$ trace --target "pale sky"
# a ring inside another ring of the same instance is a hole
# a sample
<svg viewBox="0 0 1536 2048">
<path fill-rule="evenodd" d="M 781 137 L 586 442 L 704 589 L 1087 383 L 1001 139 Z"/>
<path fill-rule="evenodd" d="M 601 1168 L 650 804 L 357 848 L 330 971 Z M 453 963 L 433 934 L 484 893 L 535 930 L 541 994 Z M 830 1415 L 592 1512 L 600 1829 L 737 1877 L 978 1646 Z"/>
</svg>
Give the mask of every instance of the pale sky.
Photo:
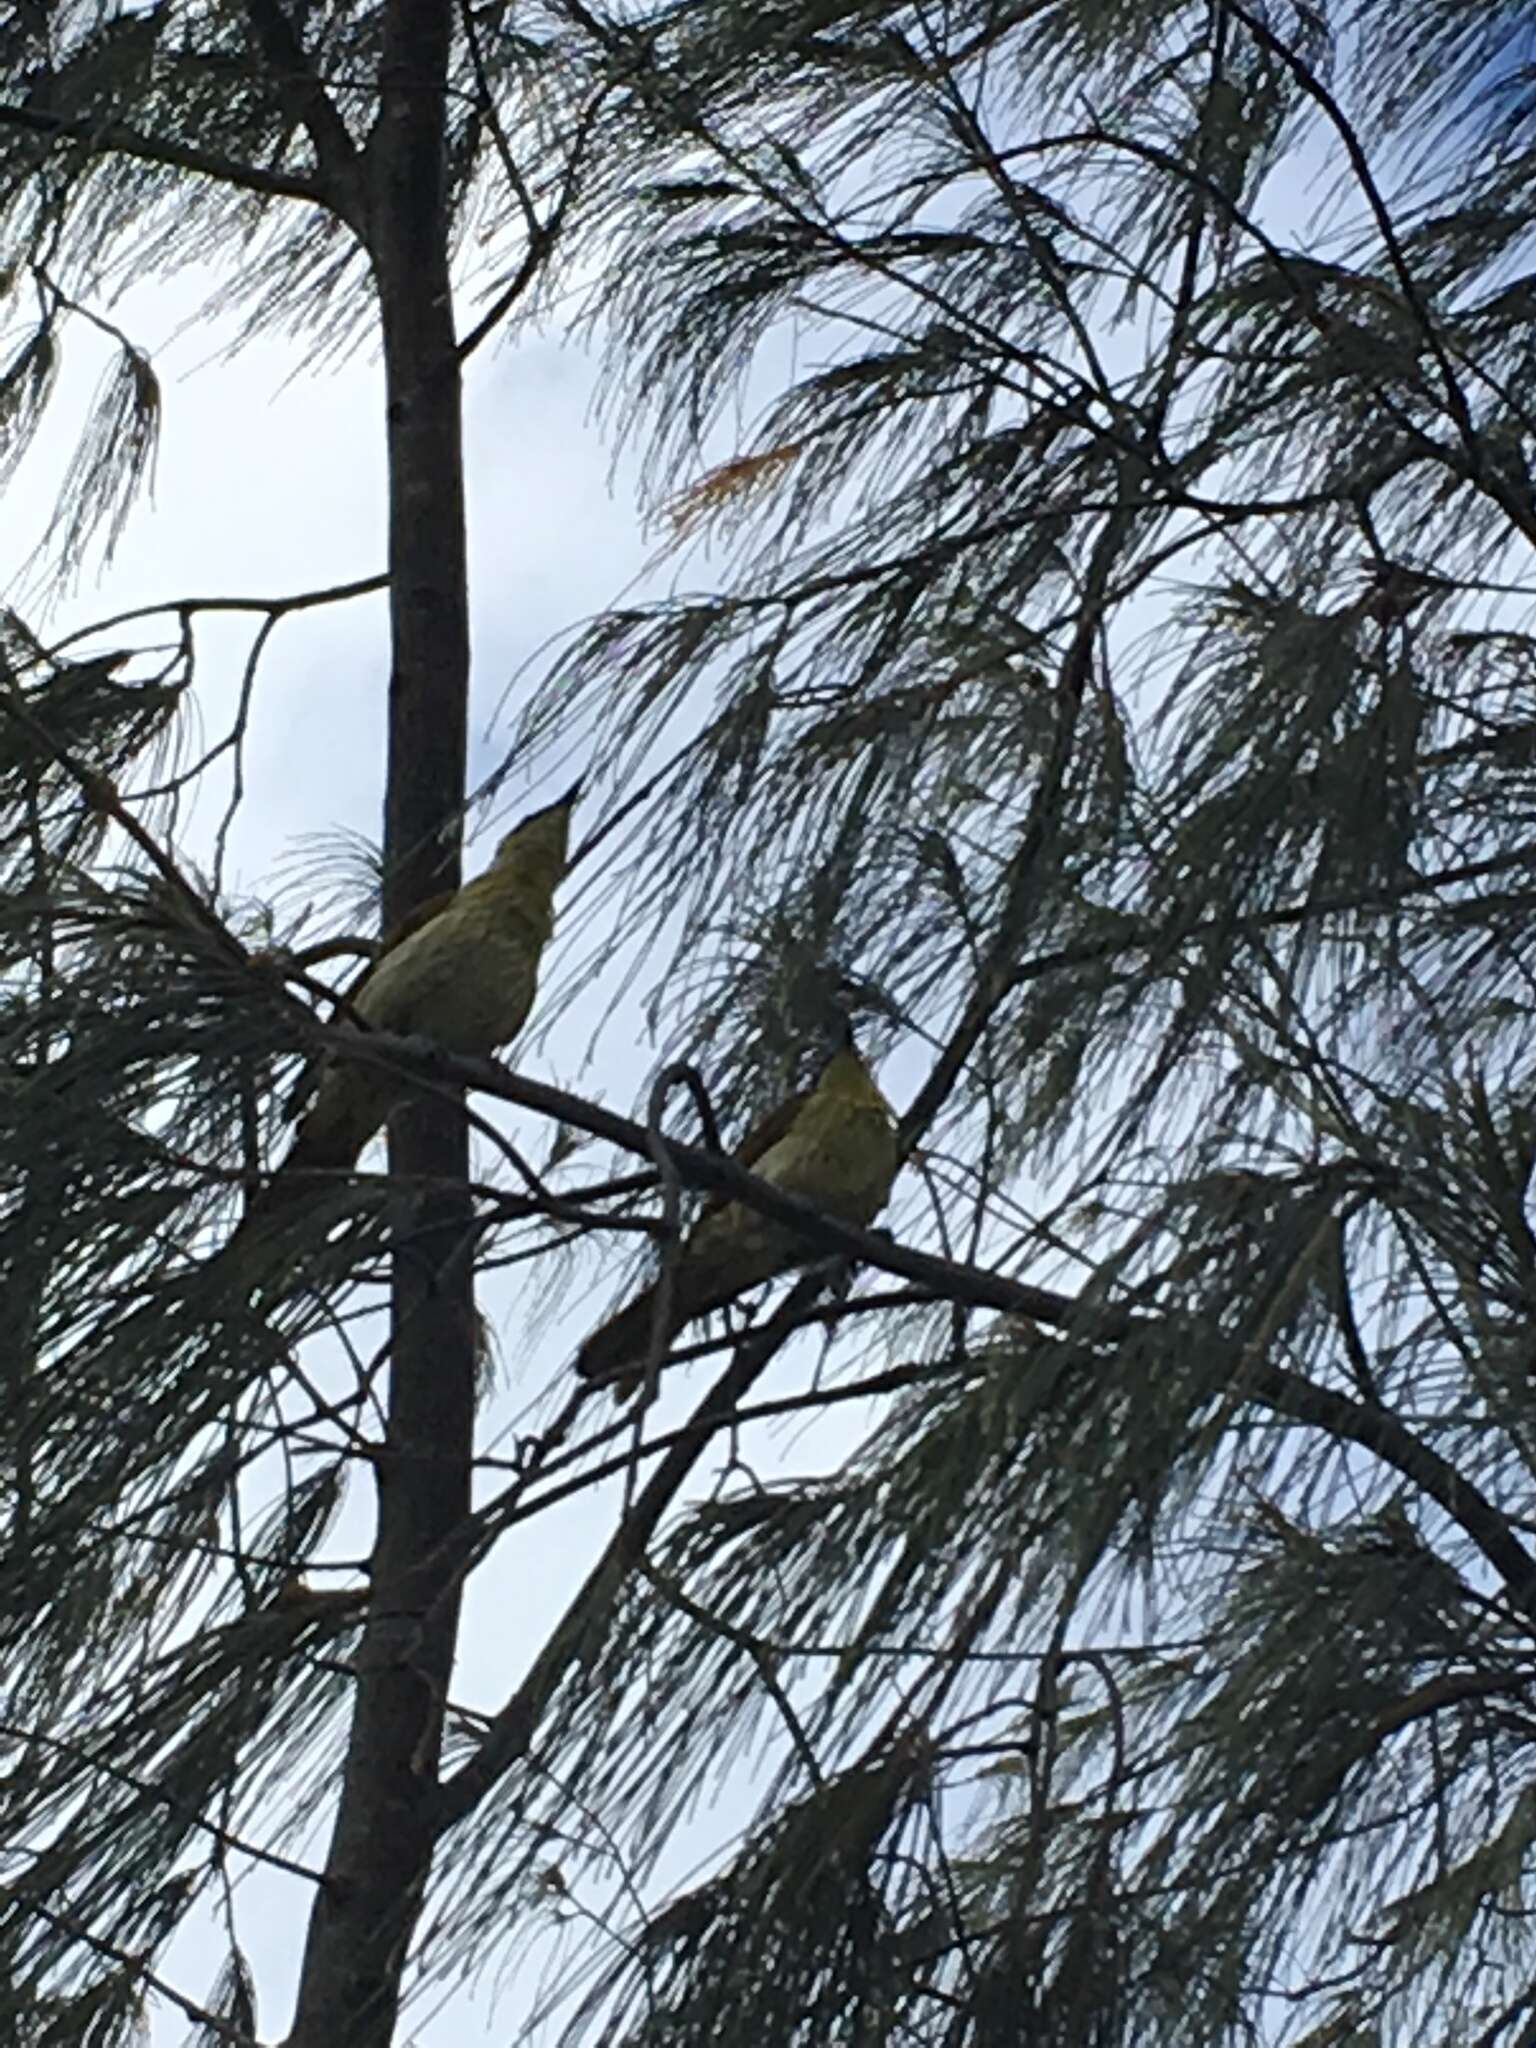
<svg viewBox="0 0 1536 2048">
<path fill-rule="evenodd" d="M 56 423 L 7 495 L 0 530 L 0 592 L 45 640 L 130 607 L 192 596 L 275 596 L 373 575 L 383 569 L 384 493 L 381 376 L 372 355 L 360 351 L 338 367 L 303 371 L 298 348 L 268 339 L 221 363 L 218 329 L 181 330 L 208 288 L 205 278 L 130 293 L 114 315 L 154 357 L 165 387 L 165 422 L 153 501 L 137 511 L 109 569 L 45 616 L 32 601 L 24 565 L 46 522 L 67 446 L 64 428 L 89 396 L 103 357 L 84 332 L 73 335 L 78 358 L 56 397 Z M 665 588 L 666 574 L 647 567 L 658 538 L 641 530 L 633 460 L 610 475 L 612 453 L 591 417 L 596 364 L 558 333 L 474 358 L 468 379 L 467 432 L 474 652 L 470 787 L 502 758 L 508 731 L 487 729 L 514 678 L 549 640 L 616 599 Z M 282 622 L 264 656 L 251 725 L 245 803 L 231 838 L 226 887 L 259 896 L 287 877 L 308 836 L 346 829 L 376 842 L 380 830 L 387 653 L 383 595 Z M 505 1698 L 612 1526 L 618 1495 L 611 1488 L 540 1519 L 508 1541 L 470 1586 L 455 1698 L 486 1711 Z M 501 1281 L 481 1296 L 499 1338 L 504 1380 L 481 1414 L 481 1448 L 518 1422 L 530 1394 L 552 1379 L 614 1287 L 616 1268 L 590 1261 L 566 1297 L 566 1314 L 525 1345 L 520 1305 Z M 638 1001 L 628 1002 L 586 1063 L 597 999 L 545 1038 L 534 1023 L 513 1064 L 629 1112 L 638 1105 L 651 1060 Z M 258 1976 L 261 2038 L 283 2038 L 310 1897 L 262 1875 L 239 1892 L 239 1933 Z M 427 1993 L 407 2012 L 399 2048 L 470 2048 L 519 2041 L 535 1981 L 522 1977 L 491 2010 L 497 1958 L 479 1987 Z M 225 729 L 258 615 L 201 624 L 198 690 L 204 740 Z M 161 1970 L 189 1998 L 208 1995 L 225 1955 L 217 1930 L 201 1915 L 170 1945 Z M 865 1415 L 848 1406 L 780 1441 L 785 1461 L 799 1471 L 829 1467 L 861 1437 Z M 507 816 L 555 792 L 529 789 L 514 770 L 491 813 L 472 819 L 467 870 L 479 870 Z M 659 1428 L 697 1393 L 697 1375 L 675 1374 L 653 1418 Z M 338 1552 L 357 1552 L 366 1536 L 366 1485 L 335 1539 Z M 225 789 L 216 787 L 185 848 L 204 859 Z M 154 2012 L 153 2048 L 186 2039 L 186 2018 L 163 2007 Z M 549 1127 L 506 1113 L 535 1158 L 548 1149 Z M 747 1818 L 754 1802 L 745 1790 L 716 1815 L 728 1828 Z M 603 791 L 578 816 L 580 838 L 602 812 Z M 723 1452 L 700 1466 L 701 1489 L 718 1472 Z M 766 1446 L 756 1468 L 767 1479 L 776 1469 Z M 559 937 L 544 979 L 560 977 Z M 909 1090 L 886 1079 L 899 1104 Z"/>
<path fill-rule="evenodd" d="M 136 512 L 110 566 L 45 611 L 27 565 L 53 503 L 53 487 L 104 357 L 90 335 L 77 329 L 51 423 L 8 494 L 0 539 L 0 593 L 45 641 L 137 606 L 191 596 L 282 594 L 368 576 L 383 568 L 384 519 L 381 378 L 376 361 L 361 352 L 338 367 L 296 371 L 299 350 L 267 340 L 219 362 L 217 328 L 178 333 L 201 300 L 205 279 L 132 292 L 114 314 L 154 359 L 164 385 L 165 417 L 153 499 Z M 488 729 L 511 681 L 551 637 L 621 596 L 663 587 L 638 511 L 633 462 L 618 467 L 590 414 L 596 363 L 557 335 L 475 357 L 466 399 L 474 662 L 470 787 L 502 757 L 507 733 Z M 245 801 L 230 839 L 226 887 L 234 893 L 267 894 L 308 835 L 346 828 L 376 841 L 380 830 L 387 655 L 382 595 L 296 616 L 280 624 L 262 662 L 250 730 Z M 469 1592 L 456 1699 L 486 1711 L 500 1703 L 612 1526 L 618 1495 L 613 1488 L 538 1520 L 476 1576 Z M 508 1288 L 495 1285 L 481 1298 L 499 1332 L 506 1379 L 481 1415 L 481 1446 L 517 1421 L 531 1392 L 551 1377 L 613 1287 L 616 1268 L 590 1266 L 598 1292 L 572 1288 L 567 1313 L 527 1348 Z M 283 2038 L 309 1900 L 262 1874 L 239 1889 L 239 1932 L 257 1974 L 262 2038 Z M 587 1065 L 588 1018 L 536 1045 L 515 1063 L 628 1111 L 637 1106 L 651 1058 L 634 1000 Z M 425 2048 L 519 2040 L 534 1984 L 526 1975 L 493 2006 L 494 1959 L 477 1991 L 429 1992 L 410 2011 L 399 2038 Z M 202 624 L 192 753 L 226 727 L 257 616 Z M 192 1999 L 208 1996 L 226 1952 L 218 1932 L 200 1914 L 168 1948 L 161 1973 Z M 551 793 L 529 791 L 514 769 L 495 807 L 472 823 L 467 870 L 482 866 L 507 816 Z M 859 1420 L 846 1410 L 792 1442 L 795 1469 L 829 1465 L 858 1438 Z M 220 784 L 189 828 L 183 850 L 204 860 L 226 788 Z M 364 1485 L 334 1541 L 355 1554 L 366 1534 Z M 186 2039 L 185 2016 L 158 2006 L 150 2035 L 156 2047 Z M 522 1130 L 535 1157 L 547 1150 L 551 1131 L 529 1121 Z M 679 1384 L 656 1418 L 685 1405 L 689 1390 Z M 170 640 L 172 621 L 137 633 Z"/>
</svg>

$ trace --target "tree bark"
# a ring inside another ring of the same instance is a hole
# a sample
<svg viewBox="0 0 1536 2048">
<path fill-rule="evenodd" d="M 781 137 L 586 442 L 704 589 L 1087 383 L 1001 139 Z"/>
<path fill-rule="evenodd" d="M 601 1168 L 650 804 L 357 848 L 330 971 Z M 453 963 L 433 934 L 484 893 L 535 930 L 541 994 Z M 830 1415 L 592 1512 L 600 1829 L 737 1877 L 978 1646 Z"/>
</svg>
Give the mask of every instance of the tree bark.
<svg viewBox="0 0 1536 2048">
<path fill-rule="evenodd" d="M 403 1971 L 434 1858 L 442 1725 L 458 1627 L 459 1599 L 444 1540 L 469 1512 L 475 1372 L 466 1124 L 461 1100 L 423 1099 L 397 1116 L 391 1136 L 391 1170 L 433 1185 L 392 1265 L 390 1419 L 376 1473 L 378 1510 L 369 1611 L 358 1659 L 357 1693 L 333 1839 L 309 1931 L 289 2048 L 387 2048 L 396 2033 Z M 380 112 L 366 152 L 367 234 L 380 303 L 387 396 L 392 655 L 385 818 L 384 927 L 389 928 L 434 892 L 459 884 L 460 814 L 465 788 L 469 648 L 460 382 L 450 291 L 444 93 L 454 21 L 452 0 L 392 0 L 382 52 Z"/>
</svg>

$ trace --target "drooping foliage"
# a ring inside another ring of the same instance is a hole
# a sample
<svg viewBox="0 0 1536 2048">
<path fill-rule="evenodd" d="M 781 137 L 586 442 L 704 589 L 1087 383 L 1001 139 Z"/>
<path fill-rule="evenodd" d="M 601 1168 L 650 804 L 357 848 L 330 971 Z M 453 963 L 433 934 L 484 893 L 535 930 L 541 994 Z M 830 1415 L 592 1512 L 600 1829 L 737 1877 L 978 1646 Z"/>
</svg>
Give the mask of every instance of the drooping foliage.
<svg viewBox="0 0 1536 2048">
<path fill-rule="evenodd" d="M 685 1517 L 608 1638 L 602 1718 L 573 1684 L 545 1816 L 577 1782 L 641 1867 L 687 1813 L 695 1780 L 777 1755 L 757 1830 L 598 1979 L 594 2035 L 714 2042 L 734 2010 L 775 2041 L 1518 2040 L 1528 2007 L 1531 1361 L 1531 548 L 1530 85 L 1508 9 L 1216 5 L 674 10 L 655 31 L 650 110 L 681 139 L 614 224 L 615 259 L 595 302 L 627 427 L 648 437 L 656 502 L 696 550 L 674 596 L 601 619 L 576 639 L 527 719 L 534 737 L 588 730 L 622 785 L 666 767 L 622 854 L 663 1021 L 723 1090 L 766 1059 L 793 949 L 852 961 L 880 1001 L 915 1153 L 900 1233 L 1061 1291 L 1056 1324 L 876 1306 L 839 1322 L 842 1376 L 913 1369 L 845 1471 Z M 881 1786 L 850 1852 L 837 1816 L 852 1781 Z M 684 904 L 663 940 L 644 912 Z"/>
<path fill-rule="evenodd" d="M 605 362 L 609 415 L 645 454 L 653 510 L 686 554 L 669 597 L 610 611 L 574 635 L 516 717 L 520 760 L 590 753 L 608 827 L 552 993 L 638 972 L 662 1048 L 689 1056 L 732 1124 L 782 1090 L 833 965 L 904 1113 L 908 1166 L 889 1226 L 955 1261 L 954 1280 L 867 1271 L 847 1295 L 811 1276 L 729 1356 L 718 1404 L 646 1445 L 604 1559 L 500 1712 L 452 1716 L 420 1976 L 541 1955 L 553 1916 L 577 1950 L 575 2032 L 642 2043 L 1518 2042 L 1529 2025 L 1536 1537 L 1531 1515 L 1533 676 L 1529 614 L 1533 148 L 1520 10 L 1489 5 L 1061 0 L 929 6 L 690 3 L 663 9 L 460 9 L 448 140 L 459 226 L 491 221 L 490 312 L 563 228 Z M 15 1333 L 8 1372 L 4 1975 L 36 2038 L 124 2040 L 166 1937 L 241 1858 L 288 1855 L 324 1802 L 362 1596 L 308 1586 L 348 1476 L 375 1455 L 380 1355 L 348 1349 L 355 1280 L 411 1212 L 401 1199 L 337 1191 L 333 1224 L 274 1251 L 304 1275 L 275 1315 L 200 1258 L 258 1164 L 283 1060 L 314 1040 L 287 926 L 204 885 L 154 798 L 186 678 L 59 663 L 16 631 L 0 729 L 7 1072 L 0 1276 Z M 15 14 L 0 107 L 6 250 L 39 311 L 0 388 L 20 424 L 47 398 L 57 323 L 113 273 L 242 250 L 246 317 L 344 340 L 368 319 L 354 161 L 374 109 L 380 9 L 248 5 Z M 542 1512 L 626 1461 L 630 1430 L 558 1404 L 489 1477 L 464 1564 L 537 1570 Z M 91 509 L 113 522 L 150 443 L 153 375 L 128 339 L 53 546 L 71 567 Z M 477 1248 L 551 1272 L 609 1210 L 576 1141 Z M 829 1466 L 775 1424 L 854 1412 L 863 1440 Z M 762 1802 L 682 1877 L 712 1795 Z M 275 1450 L 286 1461 L 265 1527 L 246 1527 L 253 1472 Z M 236 1942 L 215 2016 L 255 2031 Z M 1011 1313 L 963 1274 L 1020 1282 Z M 706 1446 L 725 1476 L 686 1490 Z"/>
</svg>

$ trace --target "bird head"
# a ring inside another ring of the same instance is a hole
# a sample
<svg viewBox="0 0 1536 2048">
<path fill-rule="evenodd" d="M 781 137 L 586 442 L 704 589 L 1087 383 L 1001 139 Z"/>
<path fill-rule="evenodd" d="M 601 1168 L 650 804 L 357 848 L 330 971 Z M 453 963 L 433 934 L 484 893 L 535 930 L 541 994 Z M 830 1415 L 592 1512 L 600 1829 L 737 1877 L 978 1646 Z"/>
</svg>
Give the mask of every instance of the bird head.
<svg viewBox="0 0 1536 2048">
<path fill-rule="evenodd" d="M 813 1092 L 815 1097 L 853 1109 L 879 1111 L 894 1140 L 895 1116 L 890 1104 L 881 1092 L 865 1053 L 858 1042 L 851 1017 L 844 1012 L 836 1035 L 836 1042 L 831 1045 L 816 1075 Z M 895 1172 L 895 1155 L 893 1150 L 891 1172 Z"/>
<path fill-rule="evenodd" d="M 815 1071 L 822 1081 L 838 1076 L 859 1076 L 868 1084 L 867 1042 L 861 1047 L 862 1027 L 873 1019 L 888 1018 L 892 1007 L 886 997 L 871 984 L 836 967 L 827 976 L 807 1049 L 815 1063 Z"/>
<path fill-rule="evenodd" d="M 860 1038 L 881 1037 L 880 1024 L 888 1027 L 901 1021 L 900 1012 L 885 991 L 877 984 L 834 962 L 828 964 L 815 1030 L 826 1058 L 844 1051 L 857 1051 Z"/>
<path fill-rule="evenodd" d="M 498 843 L 493 863 L 495 867 L 515 866 L 519 871 L 547 879 L 551 887 L 564 874 L 567 862 L 570 818 L 583 786 L 579 781 L 559 798 L 522 818 Z"/>
<path fill-rule="evenodd" d="M 823 1031 L 819 1034 L 817 1074 L 822 1078 L 845 1069 L 866 1070 L 865 1056 L 861 1049 L 853 1017 L 849 1010 L 838 1007 L 829 1012 Z"/>
</svg>

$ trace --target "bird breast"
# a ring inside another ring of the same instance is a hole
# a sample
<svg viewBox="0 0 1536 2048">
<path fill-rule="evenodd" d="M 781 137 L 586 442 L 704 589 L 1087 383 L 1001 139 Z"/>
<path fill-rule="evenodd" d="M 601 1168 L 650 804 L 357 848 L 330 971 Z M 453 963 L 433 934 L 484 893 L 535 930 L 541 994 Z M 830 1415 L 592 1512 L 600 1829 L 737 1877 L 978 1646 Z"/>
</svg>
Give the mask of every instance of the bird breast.
<svg viewBox="0 0 1536 2048">
<path fill-rule="evenodd" d="M 526 1018 L 535 992 L 537 951 L 531 935 L 512 929 L 467 931 L 459 920 L 445 914 L 426 926 L 386 957 L 360 993 L 356 1005 L 359 1015 L 373 1027 L 406 1035 L 427 1035 L 450 1051 L 467 1055 L 484 1055 L 516 1035 Z"/>
<path fill-rule="evenodd" d="M 821 1104 L 808 1104 L 788 1133 L 753 1163 L 752 1171 L 785 1194 L 808 1200 L 825 1213 L 856 1228 L 866 1227 L 885 1205 L 896 1169 L 896 1137 L 883 1104 L 855 1109 L 843 1102 L 830 1114 L 818 1114 Z M 729 1202 L 702 1219 L 693 1235 L 693 1246 L 706 1261 L 717 1245 L 746 1271 L 768 1278 L 787 1255 L 813 1256 L 797 1232 L 744 1206 Z"/>
<path fill-rule="evenodd" d="M 754 1170 L 785 1193 L 811 1200 L 827 1213 L 857 1227 L 867 1225 L 885 1204 L 896 1169 L 896 1136 L 889 1116 L 881 1102 L 855 1107 L 846 1103 L 824 1105 L 812 1100 L 790 1131 L 763 1155 Z"/>
</svg>

